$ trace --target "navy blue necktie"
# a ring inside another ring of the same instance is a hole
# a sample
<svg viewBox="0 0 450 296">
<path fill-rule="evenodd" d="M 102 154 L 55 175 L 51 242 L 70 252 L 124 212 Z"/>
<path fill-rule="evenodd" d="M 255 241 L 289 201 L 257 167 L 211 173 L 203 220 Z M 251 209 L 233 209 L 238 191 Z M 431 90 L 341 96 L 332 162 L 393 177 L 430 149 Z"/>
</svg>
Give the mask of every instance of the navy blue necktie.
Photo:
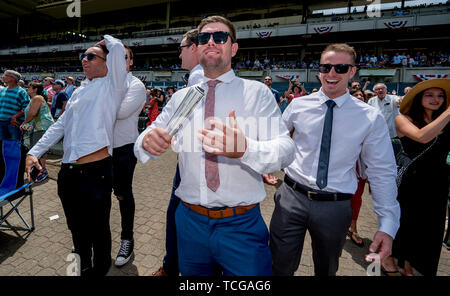
<svg viewBox="0 0 450 296">
<path fill-rule="evenodd" d="M 333 119 L 333 107 L 337 104 L 333 100 L 329 100 L 325 102 L 328 107 L 325 117 L 323 130 L 320 151 L 318 166 L 317 174 L 316 183 L 320 189 L 322 189 L 327 186 L 328 169 L 330 152 L 331 140 L 332 125 Z"/>
</svg>

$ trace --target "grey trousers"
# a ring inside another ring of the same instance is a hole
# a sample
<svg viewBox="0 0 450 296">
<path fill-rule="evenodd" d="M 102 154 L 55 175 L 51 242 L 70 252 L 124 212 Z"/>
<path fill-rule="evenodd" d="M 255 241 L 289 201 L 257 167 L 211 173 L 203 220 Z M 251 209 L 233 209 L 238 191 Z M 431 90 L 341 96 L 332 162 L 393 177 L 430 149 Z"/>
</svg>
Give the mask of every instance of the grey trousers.
<svg viewBox="0 0 450 296">
<path fill-rule="evenodd" d="M 304 195 L 283 183 L 274 194 L 275 206 L 270 225 L 270 246 L 272 254 L 272 267 L 273 275 L 292 276 L 298 268 L 301 258 L 306 230 L 310 233 L 312 241 L 314 271 L 316 276 L 335 276 L 339 265 L 339 261 L 345 241 L 346 234 L 351 223 L 352 215 L 350 200 L 338 201 L 320 201 L 310 200 Z"/>
</svg>

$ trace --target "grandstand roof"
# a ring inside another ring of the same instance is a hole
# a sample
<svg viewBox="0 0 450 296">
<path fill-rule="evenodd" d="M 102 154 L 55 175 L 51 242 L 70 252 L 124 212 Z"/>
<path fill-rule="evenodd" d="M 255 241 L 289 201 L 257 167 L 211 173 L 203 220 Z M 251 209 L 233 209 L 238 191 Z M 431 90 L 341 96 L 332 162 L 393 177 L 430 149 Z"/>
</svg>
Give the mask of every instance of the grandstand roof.
<svg viewBox="0 0 450 296">
<path fill-rule="evenodd" d="M 21 17 L 33 14 L 36 14 L 56 19 L 67 17 L 66 11 L 67 7 L 70 3 L 66 0 L 24 0 L 18 1 L 0 0 L 0 19 Z M 178 2 L 182 0 L 131 0 L 123 1 L 119 0 L 115 1 L 109 0 L 81 0 L 81 13 L 85 15 L 115 11 L 125 9 L 149 6 L 171 2 Z M 299 1 L 285 1 L 288 2 L 295 2 L 301 5 L 307 4 L 312 9 L 325 9 L 329 8 L 346 7 L 350 1 L 352 6 L 366 5 L 371 3 L 364 0 L 343 0 L 339 1 L 333 0 L 318 1 L 304 0 Z M 259 1 L 259 7 L 267 5 L 270 6 L 273 1 Z M 381 3 L 387 3 L 398 2 L 398 0 L 381 0 Z M 201 0 L 191 0 L 191 4 L 206 2 Z M 255 2 L 253 1 L 240 1 L 240 3 L 247 2 Z M 211 3 L 208 0 L 207 5 Z"/>
</svg>

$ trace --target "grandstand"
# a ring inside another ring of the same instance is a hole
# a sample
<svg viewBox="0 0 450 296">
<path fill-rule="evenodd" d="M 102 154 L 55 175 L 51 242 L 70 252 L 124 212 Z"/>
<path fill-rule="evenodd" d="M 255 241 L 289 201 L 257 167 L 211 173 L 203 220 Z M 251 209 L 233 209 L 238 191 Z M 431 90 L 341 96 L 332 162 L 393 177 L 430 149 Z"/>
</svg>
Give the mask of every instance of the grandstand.
<svg viewBox="0 0 450 296">
<path fill-rule="evenodd" d="M 80 5 L 80 17 L 69 17 L 67 13 L 68 6 L 75 3 L 61 0 L 30 0 L 12 1 L 0 0 L 0 19 L 5 33 L 0 46 L 0 68 L 19 68 L 27 80 L 38 79 L 49 75 L 61 78 L 71 75 L 79 81 L 84 78 L 77 55 L 100 39 L 103 34 L 112 34 L 131 46 L 135 52 L 135 66 L 133 73 L 149 84 L 158 86 L 183 85 L 183 77 L 188 72 L 181 69 L 177 48 L 184 32 L 196 26 L 205 15 L 221 14 L 232 20 L 238 31 L 239 52 L 233 61 L 233 66 L 240 77 L 261 80 L 266 75 L 271 75 L 274 79 L 273 87 L 280 90 L 286 89 L 289 77 L 298 76 L 308 90 L 319 86 L 317 66 L 320 52 L 328 43 L 345 42 L 355 47 L 361 58 L 359 73 L 355 79 L 386 82 L 389 89 L 401 94 L 404 87 L 425 78 L 450 75 L 449 55 L 450 7 L 448 3 L 407 8 L 407 2 L 403 1 L 395 8 L 373 12 L 370 1 L 294 1 L 284 0 L 274 1 L 262 0 L 238 1 L 232 0 L 221 6 L 211 5 L 211 1 L 145 0 L 114 1 L 108 0 L 77 0 Z M 410 65 L 392 64 L 392 59 L 397 53 L 411 56 L 415 62 Z M 344 14 L 325 15 L 316 11 L 340 7 L 347 8 Z M 377 57 L 377 62 L 367 61 L 373 56 Z M 396 1 L 380 1 L 384 3 L 391 3 Z M 366 6 L 364 10 L 355 8 Z"/>
</svg>

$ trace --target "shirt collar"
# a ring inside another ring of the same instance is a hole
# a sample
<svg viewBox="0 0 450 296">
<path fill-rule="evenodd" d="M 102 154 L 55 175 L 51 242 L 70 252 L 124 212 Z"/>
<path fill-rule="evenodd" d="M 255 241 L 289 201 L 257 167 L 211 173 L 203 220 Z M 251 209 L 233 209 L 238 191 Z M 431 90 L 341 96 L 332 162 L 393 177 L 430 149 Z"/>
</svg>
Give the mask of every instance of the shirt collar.
<svg viewBox="0 0 450 296">
<path fill-rule="evenodd" d="M 200 64 L 197 64 L 190 72 L 191 75 L 194 71 L 201 70 L 202 68 Z"/>
<path fill-rule="evenodd" d="M 231 70 L 225 73 L 214 79 L 215 80 L 219 80 L 224 83 L 231 83 L 232 80 L 236 77 L 234 72 L 231 68 Z M 212 79 L 209 78 L 205 76 L 205 80 L 204 81 L 205 83 Z"/>
<path fill-rule="evenodd" d="M 349 91 L 350 90 L 346 89 L 346 93 L 341 96 L 337 97 L 332 100 L 336 103 L 337 107 L 341 107 L 349 98 L 350 96 Z M 327 100 L 331 100 L 329 97 L 324 94 L 321 87 L 319 91 L 318 90 L 319 95 L 319 99 L 321 103 L 322 104 L 326 102 Z"/>
</svg>

